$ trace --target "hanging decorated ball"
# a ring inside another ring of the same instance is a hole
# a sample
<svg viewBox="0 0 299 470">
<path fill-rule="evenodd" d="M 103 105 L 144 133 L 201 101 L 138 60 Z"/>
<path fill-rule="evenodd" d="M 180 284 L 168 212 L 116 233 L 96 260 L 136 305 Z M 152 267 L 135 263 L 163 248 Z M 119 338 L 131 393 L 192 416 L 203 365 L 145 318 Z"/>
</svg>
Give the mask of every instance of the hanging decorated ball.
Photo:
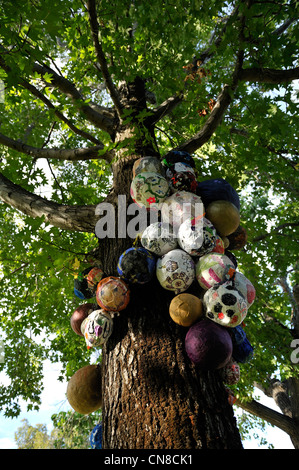
<svg viewBox="0 0 299 470">
<path fill-rule="evenodd" d="M 223 281 L 231 278 L 234 274 L 235 270 L 234 266 L 232 262 L 226 255 L 218 253 L 209 253 L 201 257 L 200 257 L 196 264 L 196 277 L 201 287 L 206 290 Z"/>
<path fill-rule="evenodd" d="M 189 192 L 196 193 L 197 184 L 196 177 L 193 172 L 187 171 L 183 171 L 185 172 L 174 172 L 173 176 L 169 179 L 169 183 L 170 191 L 173 193 L 180 191 L 185 191 Z"/>
<path fill-rule="evenodd" d="M 210 203 L 220 200 L 225 200 L 231 202 L 240 211 L 240 202 L 238 194 L 234 188 L 227 181 L 222 178 L 218 178 L 199 182 L 197 185 L 197 193 L 201 198 L 206 208 Z"/>
<path fill-rule="evenodd" d="M 184 151 L 178 151 L 174 150 L 165 155 L 162 161 L 163 166 L 167 168 L 171 168 L 177 163 L 184 163 L 189 165 L 193 168 L 195 168 L 195 164 L 194 160 L 190 154 Z"/>
<path fill-rule="evenodd" d="M 178 242 L 181 248 L 192 256 L 202 256 L 212 251 L 216 244 L 216 230 L 208 220 L 204 217 L 197 220 L 187 220 L 181 224 L 178 230 Z"/>
<path fill-rule="evenodd" d="M 90 437 L 90 445 L 92 449 L 102 449 L 102 440 L 103 434 L 102 423 L 98 423 L 93 429 L 91 432 Z"/>
<path fill-rule="evenodd" d="M 100 307 L 105 310 L 114 312 L 118 312 L 126 308 L 129 302 L 130 298 L 130 292 L 128 287 L 126 283 L 121 279 L 113 276 L 109 276 L 101 280 L 97 286 L 96 297 L 97 302 Z"/>
<path fill-rule="evenodd" d="M 131 196 L 134 202 L 140 207 L 144 207 L 148 210 L 159 210 L 161 204 L 167 197 L 169 193 L 169 183 L 161 174 L 153 172 L 143 172 L 136 175 L 131 184 L 130 191 Z"/>
<path fill-rule="evenodd" d="M 146 156 L 141 158 L 140 158 L 134 162 L 132 173 L 133 173 L 133 178 L 135 178 L 138 174 L 146 172 L 153 173 L 158 173 L 164 176 L 165 172 L 163 167 L 160 161 L 157 157 L 151 156 Z"/>
<path fill-rule="evenodd" d="M 240 378 L 240 368 L 237 362 L 232 359 L 231 359 L 225 366 L 222 371 L 222 378 L 224 383 L 229 385 L 233 385 L 239 382 Z"/>
<path fill-rule="evenodd" d="M 94 309 L 94 304 L 90 303 L 85 303 L 76 308 L 71 317 L 70 320 L 71 327 L 76 334 L 80 336 L 83 336 L 81 330 L 81 325 L 82 323 Z"/>
<path fill-rule="evenodd" d="M 247 307 L 249 308 L 253 303 L 255 299 L 256 292 L 254 287 L 252 283 L 245 277 L 245 275 L 237 271 L 236 270 L 233 280 L 233 284 L 236 289 L 243 295 L 247 303 Z"/>
<path fill-rule="evenodd" d="M 87 274 L 91 271 L 92 267 L 89 267 L 84 270 L 78 274 L 77 278 L 75 278 L 74 283 L 74 294 L 79 298 L 82 300 L 91 298 L 93 297 L 93 293 L 90 289 L 87 279 Z"/>
<path fill-rule="evenodd" d="M 238 345 L 242 343 L 246 338 L 246 334 L 244 330 L 241 325 L 239 325 L 234 328 L 230 330 L 231 335 L 233 343 L 233 345 Z"/>
<path fill-rule="evenodd" d="M 154 222 L 147 227 L 144 231 L 141 237 L 141 243 L 143 247 L 156 255 L 161 256 L 172 250 L 177 248 L 178 244 L 177 239 L 174 233 L 173 228 L 170 224 L 161 222 Z"/>
<path fill-rule="evenodd" d="M 230 280 L 216 285 L 207 290 L 203 297 L 203 301 L 206 311 L 206 316 L 211 320 L 225 327 L 234 327 L 241 324 L 247 314 L 247 303 L 241 293 L 233 287 L 232 283 Z"/>
<path fill-rule="evenodd" d="M 201 199 L 196 195 L 190 192 L 184 191 L 179 191 L 166 198 L 161 206 L 161 213 L 162 221 L 171 224 L 176 231 L 179 227 L 185 220 L 196 219 L 203 216 L 204 208 Z"/>
<path fill-rule="evenodd" d="M 222 254 L 224 254 L 225 250 L 225 247 L 223 239 L 216 233 L 216 241 L 215 245 L 211 251 L 214 252 Z"/>
<path fill-rule="evenodd" d="M 220 326 L 208 319 L 203 319 L 191 326 L 188 331 L 185 340 L 185 346 L 187 354 L 191 361 L 197 365 L 201 370 L 213 370 L 223 368 L 228 363 L 231 358 L 232 352 L 232 341 L 227 329 Z"/>
<path fill-rule="evenodd" d="M 202 317 L 203 313 L 203 309 L 202 300 L 195 296 L 191 294 L 187 293 L 181 293 L 174 297 L 171 302 L 169 308 L 169 312 L 170 316 L 174 322 L 182 326 L 187 327 L 192 325 Z"/>
<path fill-rule="evenodd" d="M 94 294 L 95 294 L 96 289 L 97 285 L 103 277 L 104 275 L 104 273 L 102 269 L 98 267 L 93 267 L 88 273 L 86 277 L 89 290 Z"/>
<path fill-rule="evenodd" d="M 247 363 L 252 359 L 254 354 L 254 350 L 252 346 L 247 337 L 245 337 L 245 338 L 241 343 L 237 344 L 233 342 L 233 353 L 232 353 L 234 360 L 238 362 L 239 363 Z"/>
<path fill-rule="evenodd" d="M 90 414 L 102 407 L 102 390 L 101 386 L 102 376 L 100 365 L 88 365 L 78 369 L 68 382 L 66 394 L 70 406 L 77 412 L 84 415 Z"/>
<path fill-rule="evenodd" d="M 232 233 L 236 230 L 240 223 L 240 215 L 239 211 L 235 205 L 228 201 L 222 200 L 218 200 L 210 203 L 206 208 L 206 216 L 211 222 L 214 226 L 220 236 L 227 236 Z"/>
<path fill-rule="evenodd" d="M 174 176 L 179 173 L 188 173 L 193 175 L 194 177 L 195 175 L 195 171 L 193 167 L 186 163 L 182 162 L 177 162 L 165 169 L 165 174 L 167 179 L 171 179 Z"/>
<path fill-rule="evenodd" d="M 143 284 L 150 281 L 154 274 L 156 265 L 156 260 L 154 256 L 151 252 L 146 249 L 142 247 L 131 247 L 124 252 L 120 257 L 118 262 L 117 269 L 120 276 L 128 282 L 133 283 Z"/>
<path fill-rule="evenodd" d="M 195 266 L 191 256 L 184 251 L 179 249 L 175 249 L 167 253 L 157 260 L 156 269 L 156 275 L 161 286 L 167 290 L 173 291 L 177 294 L 183 292 L 189 288 L 195 278 Z"/>
<path fill-rule="evenodd" d="M 245 228 L 241 226 L 239 226 L 234 232 L 228 235 L 229 244 L 229 248 L 232 250 L 240 250 L 246 245 L 248 237 L 248 235 Z"/>
<path fill-rule="evenodd" d="M 81 332 L 84 336 L 87 347 L 87 349 L 94 347 L 99 347 L 106 343 L 110 336 L 112 332 L 113 326 L 113 322 L 111 317 L 109 313 L 102 309 L 100 310 L 96 310 L 89 314 L 89 316 L 82 322 L 81 327 Z"/>
</svg>

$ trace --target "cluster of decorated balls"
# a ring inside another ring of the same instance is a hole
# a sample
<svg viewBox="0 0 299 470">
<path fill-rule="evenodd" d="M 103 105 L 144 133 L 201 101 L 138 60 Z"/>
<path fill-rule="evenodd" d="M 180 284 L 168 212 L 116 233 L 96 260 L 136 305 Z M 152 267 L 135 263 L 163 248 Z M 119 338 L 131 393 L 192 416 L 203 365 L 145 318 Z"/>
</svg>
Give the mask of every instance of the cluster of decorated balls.
<svg viewBox="0 0 299 470">
<path fill-rule="evenodd" d="M 113 317 L 126 308 L 130 300 L 130 284 L 144 284 L 150 281 L 155 275 L 162 287 L 175 293 L 168 310 L 173 322 L 188 328 L 185 340 L 186 353 L 192 362 L 201 370 L 221 369 L 225 384 L 238 383 L 240 371 L 239 363 L 248 362 L 253 354 L 253 349 L 245 334 L 242 324 L 255 297 L 255 290 L 252 284 L 242 273 L 237 271 L 237 259 L 226 247 L 240 249 L 246 244 L 247 234 L 240 226 L 240 204 L 238 195 L 229 183 L 222 178 L 197 182 L 193 158 L 186 152 L 172 151 L 161 161 L 154 157 L 142 157 L 134 163 L 130 195 L 137 206 L 159 212 L 159 221 L 150 224 L 140 236 L 139 243 L 131 247 L 120 256 L 117 267 L 119 277 L 105 276 L 100 266 L 92 266 L 80 273 L 74 284 L 74 292 L 81 300 L 95 298 L 97 303 L 84 303 L 77 308 L 71 318 L 71 326 L 75 333 L 84 337 L 88 348 L 102 347 L 111 335 L 113 327 Z M 186 291 L 195 280 L 205 292 L 202 299 Z M 80 412 L 70 393 L 68 399 L 75 410 Z M 204 214 L 198 218 L 197 208 L 200 203 L 204 209 Z M 186 218 L 186 206 L 189 211 Z"/>
</svg>

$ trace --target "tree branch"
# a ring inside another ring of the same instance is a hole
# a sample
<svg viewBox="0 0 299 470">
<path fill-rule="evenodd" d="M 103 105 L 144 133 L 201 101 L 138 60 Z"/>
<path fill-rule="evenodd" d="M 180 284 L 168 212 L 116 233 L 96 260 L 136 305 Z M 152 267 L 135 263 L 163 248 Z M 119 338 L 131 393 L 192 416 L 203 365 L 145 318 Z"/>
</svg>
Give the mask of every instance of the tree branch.
<svg viewBox="0 0 299 470">
<path fill-rule="evenodd" d="M 297 430 L 296 424 L 293 419 L 278 412 L 266 406 L 261 404 L 254 400 L 247 402 L 243 402 L 239 400 L 236 400 L 235 404 L 246 411 L 254 415 L 263 419 L 282 430 L 291 436 L 292 434 L 296 434 Z"/>
<path fill-rule="evenodd" d="M 101 155 L 99 152 L 105 148 L 103 144 L 92 147 L 85 148 L 67 149 L 51 148 L 49 149 L 33 147 L 26 144 L 19 140 L 15 140 L 8 137 L 0 133 L 0 144 L 12 149 L 25 154 L 30 155 L 36 158 L 51 158 L 59 160 L 78 161 L 82 160 L 99 159 L 103 159 L 109 162 L 113 159 L 113 151 L 108 151 Z"/>
<path fill-rule="evenodd" d="M 158 106 L 152 111 L 152 115 L 146 120 L 150 124 L 155 124 L 165 116 L 169 114 L 172 110 L 182 102 L 184 97 L 182 92 L 169 98 L 162 103 Z"/>
<path fill-rule="evenodd" d="M 92 37 L 97 59 L 100 65 L 102 73 L 106 87 L 110 94 L 112 100 L 114 104 L 119 117 L 121 118 L 123 106 L 121 103 L 119 95 L 117 90 L 111 78 L 108 68 L 107 63 L 101 44 L 98 39 L 99 31 L 99 25 L 97 19 L 96 4 L 95 0 L 88 0 L 86 1 L 89 17 L 89 21 L 91 29 Z"/>
<path fill-rule="evenodd" d="M 45 217 L 45 222 L 59 228 L 66 230 L 86 232 L 90 232 L 94 233 L 96 223 L 98 219 L 95 212 L 96 205 L 88 205 L 82 206 L 76 205 L 72 206 L 60 204 L 52 201 L 47 200 L 26 190 L 18 185 L 14 184 L 2 174 L 0 172 L 0 199 L 5 203 L 20 211 L 28 216 L 36 218 L 41 217 Z"/>
<path fill-rule="evenodd" d="M 299 222 L 288 222 L 281 224 L 274 228 L 269 232 L 265 234 L 263 234 L 252 239 L 252 242 L 257 242 L 262 240 L 273 234 L 278 232 L 282 229 L 286 227 L 295 227 L 299 226 Z"/>
<path fill-rule="evenodd" d="M 294 68 L 286 70 L 280 70 L 265 68 L 260 68 L 254 67 L 252 68 L 246 68 L 241 70 L 239 75 L 239 79 L 243 81 L 255 82 L 273 84 L 289 83 L 294 80 L 299 79 L 299 67 Z"/>
</svg>

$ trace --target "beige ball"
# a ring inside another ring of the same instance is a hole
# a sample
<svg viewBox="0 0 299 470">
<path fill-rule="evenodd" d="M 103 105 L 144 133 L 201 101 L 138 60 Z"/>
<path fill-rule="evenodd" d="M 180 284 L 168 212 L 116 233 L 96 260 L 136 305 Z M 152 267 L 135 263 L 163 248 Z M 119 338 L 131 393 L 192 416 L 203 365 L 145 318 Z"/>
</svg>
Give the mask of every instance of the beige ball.
<svg viewBox="0 0 299 470">
<path fill-rule="evenodd" d="M 70 406 L 77 412 L 84 415 L 92 413 L 102 407 L 102 394 L 101 381 L 102 375 L 100 365 L 88 365 L 81 368 L 77 371 L 75 373 L 68 382 L 66 395 Z"/>
<path fill-rule="evenodd" d="M 174 322 L 182 326 L 190 326 L 198 320 L 200 319 L 203 314 L 203 305 L 201 299 L 191 294 L 187 293 L 181 293 L 173 298 L 170 304 L 169 311 L 170 316 Z"/>
<path fill-rule="evenodd" d="M 230 235 L 232 233 L 237 229 L 240 223 L 240 214 L 238 209 L 231 202 L 224 200 L 219 200 L 211 202 L 206 209 L 206 217 L 214 226 L 221 237 Z"/>
</svg>

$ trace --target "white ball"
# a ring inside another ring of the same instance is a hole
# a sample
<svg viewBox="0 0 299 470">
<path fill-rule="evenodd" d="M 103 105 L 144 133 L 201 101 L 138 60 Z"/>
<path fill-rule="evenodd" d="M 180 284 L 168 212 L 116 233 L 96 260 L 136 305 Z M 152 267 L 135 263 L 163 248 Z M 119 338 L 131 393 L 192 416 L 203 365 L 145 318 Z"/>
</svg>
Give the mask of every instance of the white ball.
<svg viewBox="0 0 299 470">
<path fill-rule="evenodd" d="M 178 294 L 187 290 L 195 279 L 195 264 L 190 255 L 184 251 L 179 249 L 176 249 L 169 252 L 157 260 L 156 271 L 157 278 L 163 288 L 167 290 L 173 291 Z"/>
<path fill-rule="evenodd" d="M 166 223 L 160 222 L 156 222 L 149 225 L 144 231 L 141 237 L 141 242 L 142 246 L 156 255 L 161 256 L 174 249 L 178 246 L 177 239 L 174 233 L 171 225 Z"/>
<path fill-rule="evenodd" d="M 190 220 L 187 220 L 181 224 L 178 230 L 178 242 L 181 248 L 192 256 L 202 256 L 207 253 L 211 252 L 216 245 L 216 241 L 217 237 L 216 230 L 210 222 L 209 220 L 204 217 L 195 222 Z"/>
<path fill-rule="evenodd" d="M 186 220 L 191 220 L 198 217 L 202 217 L 204 212 L 204 207 L 201 198 L 193 193 L 185 191 L 178 191 L 165 199 L 161 205 L 161 213 L 162 221 L 171 224 L 176 230 Z"/>
<path fill-rule="evenodd" d="M 234 286 L 244 297 L 247 302 L 248 308 L 252 305 L 255 299 L 256 292 L 254 287 L 252 283 L 241 273 L 237 271 L 236 272 L 233 279 L 234 281 Z"/>
<path fill-rule="evenodd" d="M 211 252 L 199 258 L 196 264 L 196 277 L 201 287 L 206 290 L 221 282 L 231 278 L 235 272 L 235 268 L 233 263 L 229 257 L 223 254 L 215 252 Z"/>
<path fill-rule="evenodd" d="M 109 313 L 103 309 L 99 309 L 94 311 L 82 322 L 81 327 L 81 331 L 85 339 L 86 344 L 88 349 L 101 346 L 106 343 L 110 336 L 112 332 L 113 326 L 113 321 Z"/>
<path fill-rule="evenodd" d="M 134 202 L 140 207 L 144 207 L 148 210 L 159 210 L 161 204 L 167 197 L 169 193 L 169 184 L 167 180 L 161 174 L 153 172 L 143 172 L 136 175 L 133 179 L 131 183 L 130 190 L 130 194 Z"/>
<path fill-rule="evenodd" d="M 234 288 L 231 280 L 229 280 L 213 287 L 206 291 L 203 298 L 203 303 L 206 310 L 206 316 L 211 320 L 225 327 L 235 327 L 241 324 L 247 315 L 247 303 L 243 295 L 239 291 Z"/>
</svg>

